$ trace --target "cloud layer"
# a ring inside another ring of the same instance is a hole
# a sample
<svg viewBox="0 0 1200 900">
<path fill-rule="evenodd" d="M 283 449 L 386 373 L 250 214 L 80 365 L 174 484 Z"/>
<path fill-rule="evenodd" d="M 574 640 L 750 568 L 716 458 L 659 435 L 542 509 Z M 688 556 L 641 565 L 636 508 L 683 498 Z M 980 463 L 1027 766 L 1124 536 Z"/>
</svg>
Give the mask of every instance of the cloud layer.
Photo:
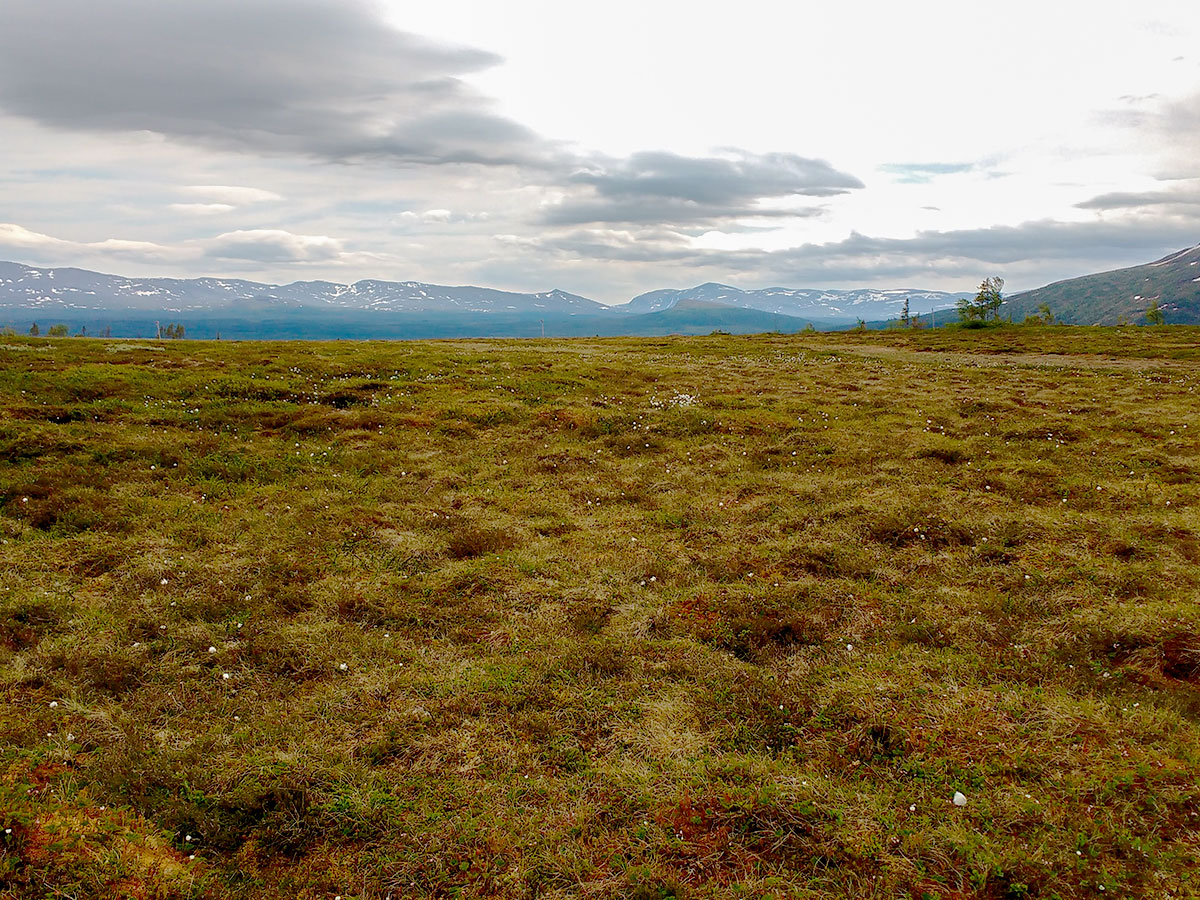
<svg viewBox="0 0 1200 900">
<path fill-rule="evenodd" d="M 496 56 L 476 49 L 441 46 L 385 26 L 374 9 L 360 0 L 206 0 L 205 4 L 138 0 L 6 0 L 0 11 L 0 107 L 45 124 L 73 130 L 149 131 L 204 144 L 272 153 L 295 153 L 336 160 L 375 157 L 408 163 L 544 163 L 551 148 L 524 126 L 491 112 L 486 101 L 463 84 L 460 76 L 498 63 Z"/>
<path fill-rule="evenodd" d="M 100 241 L 73 241 L 30 230 L 11 223 L 0 223 L 0 254 L 38 261 L 58 259 L 64 252 L 88 258 L 103 255 L 126 261 L 177 264 L 227 261 L 302 264 L 346 261 L 347 254 L 342 241 L 328 236 L 297 234 L 277 229 L 239 230 L 172 244 L 108 238 Z"/>
<path fill-rule="evenodd" d="M 601 222 L 687 224 L 714 223 L 733 218 L 790 216 L 797 214 L 794 210 L 764 207 L 758 201 L 797 197 L 824 198 L 864 187 L 858 178 L 837 170 L 826 162 L 788 153 L 758 154 L 736 152 L 724 157 L 690 158 L 667 152 L 640 152 L 622 160 L 598 161 L 570 176 L 570 183 L 591 189 L 547 210 L 542 219 L 546 224 L 567 225 Z"/>
</svg>

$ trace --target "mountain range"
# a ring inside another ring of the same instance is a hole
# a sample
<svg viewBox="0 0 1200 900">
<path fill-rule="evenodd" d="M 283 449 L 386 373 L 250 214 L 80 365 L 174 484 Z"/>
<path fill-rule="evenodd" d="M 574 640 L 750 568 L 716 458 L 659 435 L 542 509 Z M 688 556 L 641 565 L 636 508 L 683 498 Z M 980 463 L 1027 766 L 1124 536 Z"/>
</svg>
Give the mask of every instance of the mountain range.
<svg viewBox="0 0 1200 900">
<path fill-rule="evenodd" d="M 914 314 L 954 306 L 962 294 L 917 290 L 874 290 L 832 291 L 774 288 L 752 291 L 711 283 L 684 290 L 656 291 L 638 296 L 625 305 L 610 306 L 559 290 L 524 294 L 477 287 L 365 280 L 346 285 L 314 280 L 278 285 L 235 279 L 127 278 L 72 268 L 42 268 L 0 261 L 0 322 L 25 331 L 30 323 L 66 320 L 71 328 L 108 329 L 116 336 L 154 335 L 159 321 L 181 321 L 192 336 L 202 337 L 221 332 L 230 337 L 424 337 L 490 335 L 495 336 L 700 333 L 718 329 L 734 332 L 799 331 L 811 324 L 825 328 L 846 327 L 857 320 L 874 321 L 899 317 L 906 297 Z"/>
<path fill-rule="evenodd" d="M 973 294 L 910 289 L 817 290 L 776 287 L 750 291 L 716 283 L 643 293 L 625 304 L 612 306 L 559 290 L 523 294 L 480 287 L 366 280 L 344 285 L 325 281 L 301 281 L 280 285 L 221 278 L 128 278 L 73 268 L 42 268 L 0 261 L 0 325 L 23 331 L 39 320 L 43 330 L 51 324 L 65 322 L 71 330 L 106 331 L 116 336 L 153 336 L 160 322 L 182 322 L 191 337 L 270 338 L 400 338 L 698 334 L 718 330 L 740 333 L 842 328 L 859 321 L 881 325 L 900 316 L 906 301 L 912 316 L 955 307 L 959 299 Z M 1143 322 L 1148 306 L 1158 306 L 1169 323 L 1200 323 L 1200 248 L 1197 244 L 1147 264 L 1070 279 L 1013 295 L 1004 301 L 1001 316 L 1019 322 L 1047 307 L 1057 321 L 1067 324 L 1110 324 Z"/>
<path fill-rule="evenodd" d="M 632 312 L 649 312 L 672 308 L 681 301 L 689 300 L 810 318 L 815 320 L 876 321 L 900 317 L 906 298 L 912 315 L 956 306 L 958 299 L 974 294 L 907 289 L 876 290 L 872 289 L 840 290 L 796 289 L 777 287 L 748 291 L 717 283 L 708 283 L 686 290 L 659 290 L 636 296 L 625 307 Z"/>
</svg>

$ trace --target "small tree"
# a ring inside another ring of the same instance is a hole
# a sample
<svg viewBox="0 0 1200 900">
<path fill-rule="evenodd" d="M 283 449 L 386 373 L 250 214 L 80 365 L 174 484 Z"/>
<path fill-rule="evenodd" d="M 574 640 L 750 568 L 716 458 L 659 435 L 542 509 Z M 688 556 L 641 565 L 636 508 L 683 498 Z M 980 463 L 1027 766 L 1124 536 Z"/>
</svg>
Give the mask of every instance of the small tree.
<svg viewBox="0 0 1200 900">
<path fill-rule="evenodd" d="M 991 277 L 985 279 L 981 284 L 975 298 L 961 298 L 958 303 L 958 311 L 960 319 L 965 325 L 976 322 L 985 323 L 990 320 L 1000 321 L 999 311 L 1003 301 L 1002 291 L 1004 284 L 1004 279 L 999 277 Z"/>
<path fill-rule="evenodd" d="M 56 324 L 51 326 L 47 333 L 51 337 L 64 337 L 68 335 L 68 327 L 64 324 Z"/>
<path fill-rule="evenodd" d="M 1165 317 L 1157 302 L 1153 300 L 1146 311 L 1145 316 L 1148 323 L 1153 326 L 1160 326 L 1165 324 Z"/>
<path fill-rule="evenodd" d="M 40 336 L 40 329 L 37 323 L 34 321 L 28 333 L 32 336 Z"/>
<path fill-rule="evenodd" d="M 908 328 L 911 327 L 910 307 L 910 299 L 906 297 L 902 308 L 901 317 L 901 321 L 904 328 Z"/>
</svg>

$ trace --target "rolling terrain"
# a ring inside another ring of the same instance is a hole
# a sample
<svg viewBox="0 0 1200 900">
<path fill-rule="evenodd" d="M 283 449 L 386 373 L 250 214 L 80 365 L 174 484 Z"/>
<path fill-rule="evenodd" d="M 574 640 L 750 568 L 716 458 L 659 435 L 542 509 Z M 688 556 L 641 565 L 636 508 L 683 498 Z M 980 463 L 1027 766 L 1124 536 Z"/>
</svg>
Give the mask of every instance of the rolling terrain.
<svg viewBox="0 0 1200 900">
<path fill-rule="evenodd" d="M 1148 264 L 1070 279 L 1010 296 L 1003 305 L 1002 314 L 1020 323 L 1026 316 L 1038 315 L 1039 306 L 1047 305 L 1055 318 L 1065 324 L 1088 325 L 1116 325 L 1123 320 L 1131 324 L 1143 324 L 1148 307 L 1153 303 L 1161 309 L 1168 324 L 1200 324 L 1200 245 L 1174 252 Z"/>
<path fill-rule="evenodd" d="M 383 900 L 387 898 L 1009 898 L 1194 898 L 1200 877 L 1200 330 L 1034 328 L 541 341 L 235 343 L 0 337 L 0 896 Z"/>
</svg>

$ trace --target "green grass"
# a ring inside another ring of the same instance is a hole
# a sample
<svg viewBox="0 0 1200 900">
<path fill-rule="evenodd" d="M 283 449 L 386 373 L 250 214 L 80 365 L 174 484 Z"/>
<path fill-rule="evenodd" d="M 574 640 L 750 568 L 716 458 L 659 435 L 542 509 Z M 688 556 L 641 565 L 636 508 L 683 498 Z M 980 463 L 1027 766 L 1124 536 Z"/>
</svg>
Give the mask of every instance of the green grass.
<svg viewBox="0 0 1200 900">
<path fill-rule="evenodd" d="M 0 360 L 0 897 L 395 898 L 1200 897 L 1200 329 L 999 328 L 985 331 L 603 340 L 281 344 L 5 339 Z"/>
</svg>

